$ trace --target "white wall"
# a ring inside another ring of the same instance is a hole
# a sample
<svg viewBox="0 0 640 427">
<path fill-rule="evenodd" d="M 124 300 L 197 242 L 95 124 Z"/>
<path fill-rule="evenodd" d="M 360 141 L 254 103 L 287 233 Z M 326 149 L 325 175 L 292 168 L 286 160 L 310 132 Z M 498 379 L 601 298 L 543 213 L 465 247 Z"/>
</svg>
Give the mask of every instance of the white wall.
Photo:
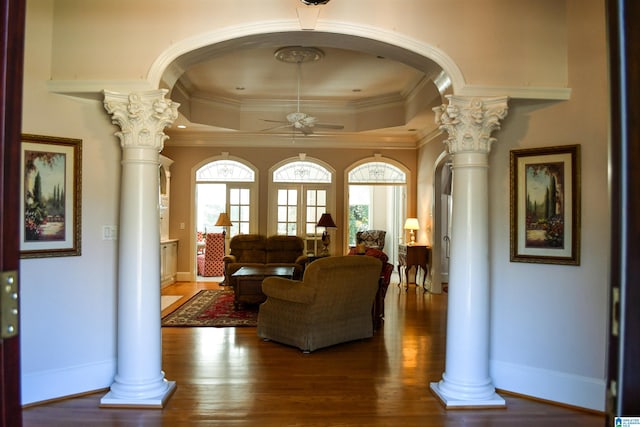
<svg viewBox="0 0 640 427">
<path fill-rule="evenodd" d="M 571 101 L 554 103 L 511 101 L 508 115 L 491 155 L 490 185 L 492 300 L 492 330 L 491 361 L 492 374 L 497 387 L 547 399 L 604 411 L 608 314 L 609 203 L 608 196 L 608 101 L 604 28 L 604 5 L 599 2 L 571 1 L 569 5 L 569 84 L 572 89 Z M 516 149 L 580 143 L 582 152 L 582 237 L 580 266 L 558 266 L 509 262 L 509 150 Z"/>
<path fill-rule="evenodd" d="M 21 328 L 22 400 L 24 404 L 105 387 L 111 384 L 115 370 L 116 241 L 102 241 L 102 226 L 118 224 L 118 201 L 120 166 L 120 150 L 118 140 L 112 135 L 115 129 L 110 123 L 100 102 L 74 99 L 49 93 L 46 84 L 50 77 L 52 1 L 28 2 L 23 115 L 23 132 L 44 135 L 82 139 L 82 256 L 57 258 L 21 260 Z"/>
<path fill-rule="evenodd" d="M 572 99 L 560 102 L 511 101 L 511 108 L 490 158 L 492 306 L 491 368 L 497 388 L 601 410 L 604 404 L 608 245 L 607 176 L 607 100 L 606 96 L 604 10 L 601 0 L 536 0 L 526 1 L 484 0 L 481 5 L 467 1 L 405 0 L 402 8 L 386 0 L 351 0 L 330 2 L 320 14 L 324 29 L 341 22 L 378 30 L 381 39 L 418 46 L 436 46 L 457 63 L 468 83 L 492 86 L 537 85 L 573 88 Z M 170 0 L 115 0 L 111 2 L 87 2 L 83 0 L 40 0 L 28 3 L 23 128 L 25 132 L 83 139 L 82 257 L 29 260 L 21 262 L 23 404 L 109 386 L 115 370 L 116 242 L 102 240 L 102 225 L 117 225 L 120 166 L 120 147 L 100 102 L 51 94 L 46 85 L 50 78 L 76 82 L 80 86 L 113 88 L 106 81 L 123 81 L 143 84 L 154 61 L 174 45 L 232 26 L 295 23 L 298 0 L 263 0 L 260 8 L 248 8 L 235 0 L 218 0 L 215 9 L 207 2 L 195 2 L 188 8 Z M 582 266 L 576 267 L 509 263 L 508 153 L 509 149 L 579 143 L 583 147 Z M 430 172 L 440 147 L 421 150 L 420 163 L 418 213 L 422 219 L 430 216 Z"/>
</svg>

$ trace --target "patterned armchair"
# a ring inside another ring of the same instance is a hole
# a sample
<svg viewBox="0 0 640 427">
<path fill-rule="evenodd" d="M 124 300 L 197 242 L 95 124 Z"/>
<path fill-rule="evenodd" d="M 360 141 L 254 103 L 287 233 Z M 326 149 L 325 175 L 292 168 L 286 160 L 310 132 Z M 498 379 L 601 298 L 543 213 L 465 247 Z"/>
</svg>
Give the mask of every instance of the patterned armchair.
<svg viewBox="0 0 640 427">
<path fill-rule="evenodd" d="M 356 244 L 363 244 L 367 248 L 372 248 L 382 250 L 384 249 L 385 242 L 386 232 L 385 230 L 367 230 L 356 232 Z"/>
<path fill-rule="evenodd" d="M 205 277 L 222 276 L 224 275 L 224 264 L 223 259 L 225 255 L 224 252 L 224 239 L 225 235 L 222 233 L 208 233 L 206 236 L 206 241 L 204 253 L 197 256 L 197 261 L 198 275 Z"/>
</svg>

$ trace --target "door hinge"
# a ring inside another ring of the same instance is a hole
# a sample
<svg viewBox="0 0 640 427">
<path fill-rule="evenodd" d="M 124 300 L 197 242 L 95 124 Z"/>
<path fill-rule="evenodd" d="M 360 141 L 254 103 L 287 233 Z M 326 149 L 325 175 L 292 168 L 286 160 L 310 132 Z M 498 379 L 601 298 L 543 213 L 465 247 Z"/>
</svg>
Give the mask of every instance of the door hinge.
<svg viewBox="0 0 640 427">
<path fill-rule="evenodd" d="M 0 272 L 0 281 L 1 285 L 0 298 L 1 335 L 2 339 L 14 337 L 18 335 L 19 323 L 19 306 L 18 283 L 18 275 L 17 271 Z"/>
</svg>

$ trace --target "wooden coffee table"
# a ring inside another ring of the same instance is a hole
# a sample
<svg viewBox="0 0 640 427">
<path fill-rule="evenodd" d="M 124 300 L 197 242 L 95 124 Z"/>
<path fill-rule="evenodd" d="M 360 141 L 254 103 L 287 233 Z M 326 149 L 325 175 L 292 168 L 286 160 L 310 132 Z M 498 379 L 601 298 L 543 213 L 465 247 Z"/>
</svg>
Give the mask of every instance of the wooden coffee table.
<svg viewBox="0 0 640 427">
<path fill-rule="evenodd" d="M 292 279 L 295 271 L 295 267 L 275 266 L 244 266 L 231 275 L 235 278 L 235 287 L 234 292 L 235 296 L 234 300 L 234 304 L 237 308 L 240 303 L 255 304 L 259 304 L 265 301 L 266 297 L 262 291 L 262 282 L 266 277 L 275 276 Z"/>
</svg>

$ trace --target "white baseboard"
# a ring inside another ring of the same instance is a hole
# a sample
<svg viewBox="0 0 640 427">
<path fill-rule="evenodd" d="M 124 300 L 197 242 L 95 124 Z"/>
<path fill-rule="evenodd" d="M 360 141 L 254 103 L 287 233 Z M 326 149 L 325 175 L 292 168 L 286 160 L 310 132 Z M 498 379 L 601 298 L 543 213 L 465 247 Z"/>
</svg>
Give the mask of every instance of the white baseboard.
<svg viewBox="0 0 640 427">
<path fill-rule="evenodd" d="M 605 379 L 592 378 L 560 372 L 507 363 L 498 361 L 491 361 L 490 366 L 492 379 L 496 388 L 528 396 L 574 406 L 597 411 L 605 412 L 606 383 Z"/>
<path fill-rule="evenodd" d="M 195 281 L 195 274 L 192 272 L 177 272 L 176 275 L 176 281 Z"/>
<path fill-rule="evenodd" d="M 79 394 L 110 387 L 115 376 L 116 368 L 116 359 L 86 365 L 74 366 L 62 369 L 23 374 L 21 380 L 21 405 L 26 405 Z"/>
</svg>

